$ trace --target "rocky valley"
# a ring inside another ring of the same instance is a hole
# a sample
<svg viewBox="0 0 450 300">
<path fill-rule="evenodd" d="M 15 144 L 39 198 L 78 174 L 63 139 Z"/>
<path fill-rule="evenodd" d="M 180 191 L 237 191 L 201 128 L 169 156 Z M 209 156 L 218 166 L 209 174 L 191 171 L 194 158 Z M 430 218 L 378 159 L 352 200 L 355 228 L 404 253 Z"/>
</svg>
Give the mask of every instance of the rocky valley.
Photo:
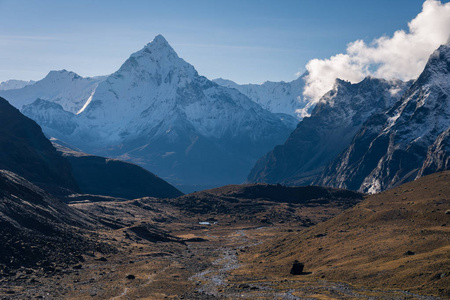
<svg viewBox="0 0 450 300">
<path fill-rule="evenodd" d="M 66 69 L 48 72 L 41 80 L 8 80 L 0 83 L 0 299 L 300 299 L 408 299 L 437 300 L 450 299 L 450 39 L 450 5 L 437 0 L 425 0 L 422 12 L 407 25 L 410 31 L 397 30 L 392 38 L 383 36 L 367 45 L 362 39 L 348 44 L 346 51 L 326 59 L 312 58 L 291 80 L 244 84 L 220 78 L 211 80 L 199 73 L 209 69 L 203 65 L 197 69 L 179 55 L 161 34 L 132 54 L 129 48 L 118 65 L 101 76 L 82 76 Z M 248 39 L 236 39 L 240 45 L 221 45 L 224 34 L 207 26 L 182 28 L 174 23 L 167 26 L 187 35 L 173 43 L 182 55 L 198 61 L 187 49 L 195 49 L 206 62 L 205 49 L 222 49 L 222 69 L 235 64 L 244 73 L 246 63 L 260 57 L 257 71 L 264 68 L 270 53 L 288 57 L 293 49 L 304 49 L 289 36 L 290 47 L 278 44 L 279 37 L 288 36 L 285 25 L 297 18 L 268 18 L 291 5 L 277 6 L 262 16 L 245 21 L 246 26 L 264 20 Z M 117 35 L 111 45 L 101 49 L 102 56 L 120 49 L 123 43 L 142 34 L 145 26 L 133 18 L 114 31 L 115 21 L 94 29 Z M 48 44 L 73 45 L 66 37 L 1 34 L 2 51 L 23 44 L 45 45 L 45 52 L 52 52 Z M 52 31 L 94 12 L 88 23 L 93 24 L 118 3 L 111 1 L 107 6 L 55 23 L 44 18 L 32 26 L 40 30 L 52 22 Z M 225 61 L 228 54 L 243 50 L 252 52 L 246 60 Z M 131 2 L 120 11 L 120 17 L 151 2 L 144 1 L 138 6 Z M 183 20 L 199 3 L 191 0 L 178 19 Z M 268 2 L 261 1 L 247 12 L 256 15 Z M 93 38 L 77 51 L 95 50 Z M 2 11 L 22 4 L 0 1 Z M 303 44 L 318 34 L 313 30 L 303 35 Z M 190 31 L 202 35 L 194 42 L 186 39 Z M 83 1 L 75 5 L 90 7 L 102 1 Z M 142 10 L 154 24 L 165 21 Z M 75 3 L 67 2 L 42 7 L 48 10 Z M 8 62 L 0 56 L 0 75 Z M 204 15 L 211 2 L 194 12 Z M 212 11 L 206 14 L 211 25 L 215 22 Z M 333 16 L 342 16 L 348 9 L 333 12 Z M 27 53 L 21 64 L 31 64 Z M 0 22 L 1 27 L 9 16 L 6 12 Z M 270 71 L 275 73 L 280 66 L 277 62 Z M 83 57 L 83 65 L 94 63 Z M 77 32 L 83 23 L 70 29 Z M 336 34 L 321 32 L 326 37 Z"/>
</svg>

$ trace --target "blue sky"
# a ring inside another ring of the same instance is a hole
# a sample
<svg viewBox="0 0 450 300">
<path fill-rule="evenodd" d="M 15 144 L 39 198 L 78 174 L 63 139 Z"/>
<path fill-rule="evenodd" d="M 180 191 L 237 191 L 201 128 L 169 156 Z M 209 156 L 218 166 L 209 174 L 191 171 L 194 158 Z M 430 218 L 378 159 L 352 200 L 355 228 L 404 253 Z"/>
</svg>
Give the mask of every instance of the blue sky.
<svg viewBox="0 0 450 300">
<path fill-rule="evenodd" d="M 295 73 L 304 71 L 308 61 L 315 58 L 323 59 L 345 51 L 348 43 L 361 39 L 367 42 L 384 35 L 391 36 L 396 30 L 408 28 L 407 24 L 422 10 L 422 0 L 379 0 L 375 1 L 351 0 L 330 1 L 306 0 L 280 0 L 276 1 L 254 0 L 227 1 L 201 0 L 179 1 L 172 0 L 160 1 L 112 1 L 80 0 L 74 1 L 26 0 L 0 0 L 0 82 L 8 79 L 37 80 L 42 78 L 51 70 L 67 69 L 86 77 L 113 73 L 134 52 L 140 49 L 158 34 L 162 34 L 180 56 L 193 65 L 199 73 L 211 79 L 219 77 L 230 79 L 240 83 L 261 83 L 265 81 L 290 81 L 296 78 Z"/>
</svg>

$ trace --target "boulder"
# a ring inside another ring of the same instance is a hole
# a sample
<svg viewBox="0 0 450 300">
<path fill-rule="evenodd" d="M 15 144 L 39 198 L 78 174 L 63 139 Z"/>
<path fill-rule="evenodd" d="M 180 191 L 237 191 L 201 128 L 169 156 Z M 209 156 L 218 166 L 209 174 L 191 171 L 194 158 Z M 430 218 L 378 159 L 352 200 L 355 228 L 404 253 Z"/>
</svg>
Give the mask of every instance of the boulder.
<svg viewBox="0 0 450 300">
<path fill-rule="evenodd" d="M 299 262 L 300 261 L 295 260 L 293 263 L 290 273 L 290 274 L 295 275 L 301 275 L 303 271 L 304 267 L 304 264 Z"/>
</svg>

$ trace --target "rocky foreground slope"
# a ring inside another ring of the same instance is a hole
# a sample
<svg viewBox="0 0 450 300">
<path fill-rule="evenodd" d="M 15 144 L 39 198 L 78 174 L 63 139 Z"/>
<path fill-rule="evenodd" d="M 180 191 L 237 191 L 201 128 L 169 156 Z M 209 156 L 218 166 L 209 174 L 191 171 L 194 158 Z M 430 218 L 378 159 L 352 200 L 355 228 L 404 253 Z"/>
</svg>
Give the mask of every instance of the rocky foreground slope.
<svg viewBox="0 0 450 300">
<path fill-rule="evenodd" d="M 91 233 L 90 238 L 85 234 L 99 228 L 98 221 L 75 209 L 71 208 L 56 198 L 11 171 L 0 170 L 0 279 L 5 276 L 14 276 L 16 268 L 31 268 L 36 270 L 42 268 L 43 272 L 54 272 L 57 266 L 61 269 L 82 260 L 81 255 L 91 253 L 95 251 L 109 253 L 115 249 L 103 243 L 95 241 L 95 234 Z"/>
<path fill-rule="evenodd" d="M 0 295 L 14 299 L 39 297 L 61 298 L 136 298 L 235 299 L 243 297 L 257 299 L 272 299 L 286 296 L 303 299 L 315 298 L 402 299 L 407 298 L 436 300 L 449 297 L 448 250 L 449 245 L 448 218 L 450 176 L 448 172 L 428 176 L 389 191 L 361 200 L 361 194 L 328 188 L 308 187 L 297 188 L 263 184 L 225 187 L 183 196 L 177 199 L 145 198 L 125 201 L 108 198 L 103 201 L 90 202 L 88 197 L 81 196 L 69 206 L 99 219 L 104 226 L 90 236 L 117 249 L 117 253 L 97 250 L 82 255 L 83 262 L 49 268 L 33 268 L 9 270 L 0 277 Z M 295 260 L 304 263 L 305 267 L 301 275 L 291 275 L 290 271 Z"/>
</svg>

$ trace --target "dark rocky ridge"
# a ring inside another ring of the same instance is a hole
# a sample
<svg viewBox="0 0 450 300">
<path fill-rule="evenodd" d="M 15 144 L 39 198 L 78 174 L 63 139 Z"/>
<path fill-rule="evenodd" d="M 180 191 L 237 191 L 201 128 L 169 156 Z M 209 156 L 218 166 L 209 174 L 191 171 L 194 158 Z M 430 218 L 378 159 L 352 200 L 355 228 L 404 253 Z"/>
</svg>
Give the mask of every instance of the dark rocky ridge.
<svg viewBox="0 0 450 300">
<path fill-rule="evenodd" d="M 362 200 L 364 195 L 360 193 L 346 190 L 314 186 L 300 187 L 290 187 L 279 185 L 257 184 L 249 184 L 245 185 L 231 185 L 204 191 L 192 193 L 169 201 L 164 200 L 164 202 L 178 208 L 188 216 L 203 215 L 206 219 L 214 221 L 216 217 L 220 219 L 223 215 L 227 219 L 250 221 L 254 223 L 293 222 L 300 226 L 310 226 L 313 224 L 309 218 L 320 219 L 315 216 L 309 216 L 305 215 L 301 217 L 297 214 L 296 210 L 303 210 L 307 207 L 315 207 L 323 210 L 332 207 L 340 211 L 353 206 Z"/>
<path fill-rule="evenodd" d="M 316 186 L 306 186 L 292 187 L 280 185 L 262 184 L 247 184 L 243 185 L 231 185 L 200 192 L 193 194 L 198 195 L 209 194 L 219 196 L 234 197 L 242 199 L 249 199 L 258 200 L 263 199 L 269 201 L 289 203 L 307 203 L 308 201 L 320 199 L 327 199 L 331 201 L 334 199 L 343 198 L 361 200 L 363 196 L 363 194 L 347 190 Z"/>
<path fill-rule="evenodd" d="M 110 159 L 74 151 L 60 145 L 54 144 L 57 149 L 70 163 L 74 177 L 82 193 L 88 194 L 109 196 L 130 199 L 145 197 L 174 198 L 183 195 L 180 191 L 152 173 L 134 164 L 114 159 Z"/>
</svg>

